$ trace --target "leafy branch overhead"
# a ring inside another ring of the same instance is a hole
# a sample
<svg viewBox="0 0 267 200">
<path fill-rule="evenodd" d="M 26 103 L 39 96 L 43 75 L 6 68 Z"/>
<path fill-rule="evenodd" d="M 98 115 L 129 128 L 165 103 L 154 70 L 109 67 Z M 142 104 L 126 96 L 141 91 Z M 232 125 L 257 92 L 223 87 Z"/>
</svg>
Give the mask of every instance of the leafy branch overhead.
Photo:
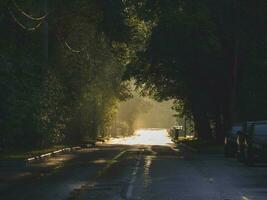
<svg viewBox="0 0 267 200">
<path fill-rule="evenodd" d="M 199 138 L 222 140 L 224 131 L 230 128 L 233 123 L 238 121 L 267 119 L 266 69 L 267 2 L 263 0 L 254 1 L 226 0 L 164 0 L 53 0 L 1 0 L 0 5 L 0 23 L 1 27 L 0 38 L 0 87 L 1 91 L 0 116 L 0 148 L 25 147 L 29 148 L 66 143 L 77 143 L 86 137 L 94 138 L 107 135 L 111 131 L 117 110 L 118 102 L 131 98 L 131 83 L 134 82 L 143 95 L 147 95 L 159 101 L 173 99 L 175 103 L 173 107 L 178 114 L 193 120 Z M 210 131 L 213 126 L 215 131 Z"/>
</svg>

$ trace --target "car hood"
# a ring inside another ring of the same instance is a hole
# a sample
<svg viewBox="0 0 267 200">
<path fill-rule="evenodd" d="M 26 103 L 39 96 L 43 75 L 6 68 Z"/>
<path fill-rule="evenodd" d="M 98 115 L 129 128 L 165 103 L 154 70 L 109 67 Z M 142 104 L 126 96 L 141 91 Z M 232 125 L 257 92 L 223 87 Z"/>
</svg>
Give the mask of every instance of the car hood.
<svg viewBox="0 0 267 200">
<path fill-rule="evenodd" d="M 267 145 L 267 135 L 262 135 L 260 136 L 255 136 L 253 137 L 253 141 L 257 143 L 258 144 L 260 144 Z"/>
</svg>

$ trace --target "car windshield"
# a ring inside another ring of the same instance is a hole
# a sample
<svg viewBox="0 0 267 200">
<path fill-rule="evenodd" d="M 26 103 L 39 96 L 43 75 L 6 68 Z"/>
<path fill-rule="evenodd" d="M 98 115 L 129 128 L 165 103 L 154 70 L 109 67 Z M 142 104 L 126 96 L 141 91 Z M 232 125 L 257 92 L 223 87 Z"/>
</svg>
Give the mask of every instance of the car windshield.
<svg viewBox="0 0 267 200">
<path fill-rule="evenodd" d="M 234 134 L 235 134 L 239 131 L 241 131 L 241 126 L 233 126 L 232 129 L 231 133 Z"/>
<path fill-rule="evenodd" d="M 260 125 L 255 125 L 255 134 L 260 135 L 266 135 L 267 137 L 267 124 L 258 124 Z"/>
</svg>

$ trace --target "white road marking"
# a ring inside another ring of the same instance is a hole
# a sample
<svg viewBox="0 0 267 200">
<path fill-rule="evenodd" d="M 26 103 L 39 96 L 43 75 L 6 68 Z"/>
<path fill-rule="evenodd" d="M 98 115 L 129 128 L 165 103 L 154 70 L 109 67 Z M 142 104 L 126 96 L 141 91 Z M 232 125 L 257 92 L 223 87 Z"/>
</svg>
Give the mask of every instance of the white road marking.
<svg viewBox="0 0 267 200">
<path fill-rule="evenodd" d="M 139 154 L 136 164 L 131 175 L 131 180 L 130 180 L 128 188 L 126 194 L 126 199 L 131 199 L 133 191 L 134 184 L 136 180 L 138 171 L 140 167 L 140 163 L 142 155 L 140 154 Z"/>
<path fill-rule="evenodd" d="M 105 172 L 115 163 L 116 163 L 117 160 L 128 151 L 126 150 L 125 150 L 121 152 L 115 156 L 115 157 L 108 161 L 108 163 L 103 169 L 98 172 L 98 175 L 101 175 Z"/>
<path fill-rule="evenodd" d="M 171 149 L 176 152 L 180 152 L 180 150 L 175 148 L 171 146 L 170 147 Z"/>
</svg>

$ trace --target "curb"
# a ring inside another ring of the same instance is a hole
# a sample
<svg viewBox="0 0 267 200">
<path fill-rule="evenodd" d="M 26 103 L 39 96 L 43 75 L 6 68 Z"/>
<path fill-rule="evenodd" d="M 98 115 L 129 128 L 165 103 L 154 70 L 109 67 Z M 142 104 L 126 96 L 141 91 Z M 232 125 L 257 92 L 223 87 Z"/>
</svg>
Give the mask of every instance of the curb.
<svg viewBox="0 0 267 200">
<path fill-rule="evenodd" d="M 13 166 L 17 168 L 18 167 L 24 167 L 28 164 L 35 162 L 39 162 L 44 161 L 49 158 L 52 157 L 54 157 L 60 154 L 64 154 L 65 153 L 74 151 L 82 149 L 82 147 L 78 146 L 74 146 L 76 147 L 72 147 L 64 148 L 50 152 L 44 154 L 38 155 L 21 160 L 4 160 L 0 161 L 0 167 L 13 167 Z"/>
<path fill-rule="evenodd" d="M 194 152 L 198 152 L 197 149 L 194 148 L 189 146 L 190 145 L 183 144 L 185 143 L 180 142 L 180 143 L 177 144 L 189 150 Z"/>
<path fill-rule="evenodd" d="M 41 162 L 51 157 L 55 157 L 55 156 L 69 152 L 71 152 L 86 148 L 90 148 L 95 147 L 97 143 L 96 141 L 96 144 L 81 144 L 80 146 L 76 146 L 64 148 L 50 152 L 43 154 L 30 157 L 23 160 L 15 161 L 0 161 L 0 167 L 20 166 L 21 167 L 25 166 L 28 164 L 36 162 Z M 104 141 L 105 140 L 101 141 L 99 141 L 103 143 Z"/>
<path fill-rule="evenodd" d="M 44 161 L 45 159 L 59 155 L 65 153 L 74 151 L 82 149 L 80 146 L 76 146 L 74 147 L 70 147 L 61 149 L 51 152 L 45 154 L 39 155 L 32 157 L 30 157 L 24 160 L 27 163 L 25 164 L 39 161 Z"/>
</svg>

